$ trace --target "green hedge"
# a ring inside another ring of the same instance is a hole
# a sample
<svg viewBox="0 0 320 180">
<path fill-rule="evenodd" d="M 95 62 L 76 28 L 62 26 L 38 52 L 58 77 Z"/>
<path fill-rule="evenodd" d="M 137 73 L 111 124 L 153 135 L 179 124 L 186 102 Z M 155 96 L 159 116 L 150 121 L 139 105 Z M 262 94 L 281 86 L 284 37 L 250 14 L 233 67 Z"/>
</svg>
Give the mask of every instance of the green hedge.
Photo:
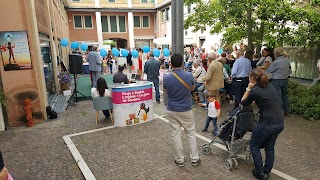
<svg viewBox="0 0 320 180">
<path fill-rule="evenodd" d="M 309 87 L 300 84 L 293 80 L 289 80 L 288 94 L 289 100 L 291 113 L 299 115 L 306 119 L 313 120 L 320 120 L 320 85 L 315 86 L 309 89 L 307 88 Z"/>
</svg>

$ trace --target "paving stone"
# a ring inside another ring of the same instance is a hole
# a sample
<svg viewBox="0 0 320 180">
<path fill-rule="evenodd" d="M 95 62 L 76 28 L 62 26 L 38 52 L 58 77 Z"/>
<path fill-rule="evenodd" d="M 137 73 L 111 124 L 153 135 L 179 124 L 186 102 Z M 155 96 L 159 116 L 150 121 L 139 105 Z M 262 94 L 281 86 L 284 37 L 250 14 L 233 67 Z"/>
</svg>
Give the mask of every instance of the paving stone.
<svg viewBox="0 0 320 180">
<path fill-rule="evenodd" d="M 171 138 L 169 136 L 169 125 L 161 120 L 157 119 L 151 122 L 124 128 L 115 128 L 88 134 L 72 137 L 73 142 L 97 179 L 196 179 L 254 179 L 251 173 L 253 166 L 239 160 L 239 168 L 230 172 L 224 167 L 224 163 L 229 153 L 214 146 L 212 155 L 204 155 L 201 151 L 201 146 L 206 143 L 198 138 L 198 147 L 202 162 L 197 168 L 190 165 L 189 150 L 184 134 L 183 139 L 186 167 L 177 167 L 173 162 L 173 154 Z M 11 129 L 0 133 L 0 148 L 3 154 L 5 163 L 15 180 L 32 180 L 36 179 L 43 180 L 51 179 L 72 180 L 80 180 L 84 178 L 81 172 L 62 138 L 66 135 L 104 127 L 111 125 L 110 119 L 105 120 L 101 111 L 99 115 L 99 123 L 95 126 L 95 112 L 90 101 L 80 101 L 59 115 L 59 119 L 47 121 L 32 128 L 20 127 Z M 318 179 L 320 172 L 319 168 L 320 160 L 319 154 L 320 142 L 318 137 L 320 126 L 320 122 L 302 120 L 299 116 L 293 116 L 285 119 L 285 130 L 280 135 L 275 147 L 276 156 L 274 168 L 298 179 Z M 202 108 L 195 105 L 193 108 L 196 119 L 196 132 L 211 139 L 210 133 L 201 132 L 204 125 L 207 112 Z M 220 124 L 227 116 L 227 111 L 232 109 L 232 105 L 225 103 L 222 107 L 222 117 L 217 120 Z M 154 103 L 154 113 L 163 116 L 166 111 L 163 103 L 159 104 Z M 282 179 L 278 176 L 270 173 L 270 179 Z M 211 124 L 208 130 L 212 130 Z"/>
</svg>

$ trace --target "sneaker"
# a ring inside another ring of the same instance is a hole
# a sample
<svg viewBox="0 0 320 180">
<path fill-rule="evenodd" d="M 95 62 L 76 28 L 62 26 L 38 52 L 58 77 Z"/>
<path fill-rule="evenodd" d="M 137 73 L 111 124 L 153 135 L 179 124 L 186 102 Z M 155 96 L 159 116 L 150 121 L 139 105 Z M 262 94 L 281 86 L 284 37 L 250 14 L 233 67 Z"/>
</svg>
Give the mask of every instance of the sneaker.
<svg viewBox="0 0 320 180">
<path fill-rule="evenodd" d="M 176 160 L 174 160 L 175 164 L 180 167 L 182 167 L 186 164 L 183 162 L 179 162 Z"/>
<path fill-rule="evenodd" d="M 207 106 L 203 109 L 208 110 L 208 106 Z"/>
<path fill-rule="evenodd" d="M 201 160 L 199 158 L 197 161 L 193 162 L 191 162 L 191 165 L 194 166 L 198 166 L 200 164 Z"/>
<path fill-rule="evenodd" d="M 203 129 L 202 132 L 206 132 L 207 130 L 208 129 Z"/>
<path fill-rule="evenodd" d="M 252 173 L 257 179 L 264 180 L 268 179 L 268 175 L 264 173 L 260 174 L 259 175 L 255 169 L 254 170 L 253 168 Z"/>
</svg>

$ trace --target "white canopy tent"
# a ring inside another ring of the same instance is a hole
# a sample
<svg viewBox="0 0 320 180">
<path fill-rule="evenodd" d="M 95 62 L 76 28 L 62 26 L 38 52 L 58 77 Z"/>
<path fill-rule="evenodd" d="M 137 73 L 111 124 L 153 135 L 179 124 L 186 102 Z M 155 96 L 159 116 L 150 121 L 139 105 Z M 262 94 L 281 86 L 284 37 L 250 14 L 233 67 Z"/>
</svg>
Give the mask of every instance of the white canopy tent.
<svg viewBox="0 0 320 180">
<path fill-rule="evenodd" d="M 171 45 L 171 37 L 161 37 L 163 38 L 159 38 L 153 39 L 153 43 L 157 44 L 158 45 Z M 184 45 L 190 45 L 196 42 L 193 41 L 193 38 L 186 38 L 185 36 L 184 41 Z"/>
</svg>

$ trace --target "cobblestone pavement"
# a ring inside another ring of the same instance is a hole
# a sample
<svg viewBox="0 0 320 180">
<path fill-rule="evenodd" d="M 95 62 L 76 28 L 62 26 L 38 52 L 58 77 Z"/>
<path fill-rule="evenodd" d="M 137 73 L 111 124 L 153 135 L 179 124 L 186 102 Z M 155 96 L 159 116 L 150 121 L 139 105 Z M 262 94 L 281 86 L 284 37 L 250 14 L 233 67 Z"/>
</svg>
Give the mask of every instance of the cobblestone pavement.
<svg viewBox="0 0 320 180">
<path fill-rule="evenodd" d="M 176 166 L 173 162 L 173 154 L 168 129 L 170 125 L 159 119 L 150 122 L 125 128 L 114 128 L 72 137 L 73 141 L 87 164 L 97 179 L 225 179 L 253 179 L 251 172 L 253 165 L 248 165 L 243 161 L 239 161 L 239 169 L 228 172 L 224 166 L 224 162 L 229 153 L 214 146 L 212 155 L 202 155 L 201 146 L 206 142 L 198 138 L 198 145 L 202 163 L 197 167 L 192 167 L 188 160 L 189 149 L 185 140 L 185 135 L 182 136 L 185 150 L 186 166 L 181 168 Z M 110 120 L 105 120 L 101 111 L 99 123 L 95 126 L 95 112 L 90 101 L 82 101 L 59 115 L 59 119 L 47 121 L 32 128 L 20 127 L 11 129 L 0 133 L 0 148 L 3 154 L 5 163 L 15 180 L 45 180 L 49 179 L 70 180 L 84 179 L 82 174 L 62 138 L 62 136 L 112 125 Z M 285 120 L 285 129 L 279 137 L 276 147 L 276 157 L 274 168 L 297 179 L 318 179 L 320 172 L 319 168 L 320 162 L 319 152 L 320 146 L 319 136 L 320 122 L 304 120 L 297 116 L 292 116 Z M 210 133 L 201 132 L 205 122 L 206 112 L 203 108 L 194 105 L 194 112 L 196 119 L 196 132 L 210 139 Z M 226 117 L 228 112 L 233 106 L 225 102 L 222 107 L 222 116 L 218 121 L 222 122 Z M 163 105 L 154 104 L 154 113 L 161 116 L 165 115 L 165 109 Z M 283 179 L 272 173 L 269 179 Z M 208 129 L 211 130 L 212 124 Z"/>
</svg>

